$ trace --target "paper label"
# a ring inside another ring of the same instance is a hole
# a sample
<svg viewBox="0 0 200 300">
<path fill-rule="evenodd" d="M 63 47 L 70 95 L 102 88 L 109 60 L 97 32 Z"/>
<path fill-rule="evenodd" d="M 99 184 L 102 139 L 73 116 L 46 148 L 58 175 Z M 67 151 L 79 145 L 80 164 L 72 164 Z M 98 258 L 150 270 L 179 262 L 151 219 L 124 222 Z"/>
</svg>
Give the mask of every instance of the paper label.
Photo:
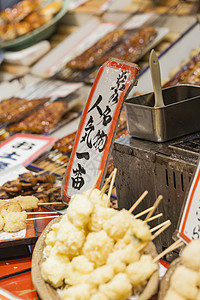
<svg viewBox="0 0 200 300">
<path fill-rule="evenodd" d="M 100 68 L 92 88 L 81 119 L 74 146 L 71 156 L 66 174 L 63 183 L 63 197 L 65 201 L 69 201 L 71 195 L 82 192 L 92 187 L 99 170 L 102 171 L 96 186 L 99 187 L 103 178 L 104 171 L 111 148 L 116 127 L 123 102 L 129 90 L 133 85 L 138 71 L 137 65 L 113 59 L 108 61 Z"/>
<path fill-rule="evenodd" d="M 16 165 L 23 164 L 21 165 L 25 166 L 29 163 L 35 159 L 50 147 L 56 140 L 56 138 L 36 135 L 22 134 L 17 134 L 12 137 L 0 145 L 0 172 L 3 171 L 7 170 L 12 167 Z"/>
<path fill-rule="evenodd" d="M 199 160 L 195 173 L 194 177 L 190 186 L 189 192 L 188 192 L 180 222 L 178 230 L 178 237 L 182 238 L 186 243 L 189 243 L 192 239 L 196 239 L 200 238 L 200 162 Z"/>
</svg>

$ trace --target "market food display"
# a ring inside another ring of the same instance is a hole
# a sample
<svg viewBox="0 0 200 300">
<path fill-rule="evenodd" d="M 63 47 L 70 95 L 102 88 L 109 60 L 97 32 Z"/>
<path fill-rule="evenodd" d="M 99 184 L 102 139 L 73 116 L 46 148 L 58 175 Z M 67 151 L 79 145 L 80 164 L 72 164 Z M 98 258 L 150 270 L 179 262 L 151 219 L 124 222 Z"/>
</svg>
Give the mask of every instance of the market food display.
<svg viewBox="0 0 200 300">
<path fill-rule="evenodd" d="M 45 133 L 56 127 L 63 116 L 68 110 L 68 103 L 67 103 L 63 101 L 56 101 L 54 102 L 49 104 L 45 106 L 44 106 L 31 114 L 27 117 L 22 120 L 18 123 L 15 124 L 8 128 L 8 131 L 13 132 L 19 132 L 23 131 L 37 133 Z"/>
<path fill-rule="evenodd" d="M 109 197 L 96 188 L 85 192 L 79 195 L 73 195 L 70 202 L 67 212 L 60 220 L 53 223 L 43 237 L 45 245 L 41 254 L 43 261 L 39 267 L 43 281 L 49 283 L 61 299 L 95 299 L 126 299 L 133 294 L 139 294 L 144 290 L 149 279 L 153 274 L 157 273 L 158 265 L 153 260 L 152 255 L 139 250 L 140 246 L 144 243 L 149 243 L 151 239 L 151 234 L 149 226 L 141 220 L 137 219 L 129 212 L 124 209 L 120 211 L 110 208 Z M 32 275 L 34 281 L 34 269 L 34 265 Z M 43 299 L 42 295 L 39 290 L 39 295 Z M 35 250 L 37 253 L 37 243 Z M 41 247 L 39 240 L 39 249 Z"/>
<path fill-rule="evenodd" d="M 152 27 L 145 27 L 135 33 L 127 33 L 125 30 L 121 29 L 110 32 L 98 41 L 91 47 L 80 55 L 76 57 L 67 63 L 67 66 L 74 69 L 78 69 L 82 70 L 101 65 L 110 57 L 124 60 L 134 62 L 138 59 L 147 45 L 155 38 L 157 34 L 156 30 Z"/>
<path fill-rule="evenodd" d="M 16 97 L 12 97 L 8 99 L 3 99 L 0 103 L 0 123 L 11 123 L 19 121 L 21 119 L 27 114 L 31 112 L 35 109 L 42 105 L 49 100 L 49 98 L 45 98 L 35 99 L 29 100 Z"/>
<path fill-rule="evenodd" d="M 200 71 L 199 73 L 200 65 L 200 52 L 199 52 L 195 55 L 183 66 L 181 68 L 170 80 L 165 83 L 163 87 L 168 87 L 173 86 L 179 84 L 187 84 L 200 85 Z"/>
<path fill-rule="evenodd" d="M 44 0 L 22 0 L 11 8 L 6 9 L 0 13 L 0 18 L 1 22 L 0 27 L 0 40 L 5 41 L 12 40 L 18 37 L 29 33 L 35 29 L 41 27 L 41 26 L 50 22 L 56 13 L 57 14 L 61 9 L 62 7 L 62 1 L 55 1 L 51 3 L 46 4 Z"/>
<path fill-rule="evenodd" d="M 164 277 L 161 282 L 161 286 L 159 294 L 159 300 L 167 300 L 171 299 L 175 300 L 194 299 L 199 299 L 200 295 L 200 284 L 199 280 L 200 276 L 200 240 L 198 239 L 196 240 L 192 240 L 183 250 L 181 254 L 180 258 L 173 261 L 169 268 L 169 269 Z"/>
<path fill-rule="evenodd" d="M 26 199 L 26 203 L 28 201 L 32 202 L 35 197 L 41 202 L 60 202 L 60 205 L 55 206 L 59 209 L 63 209 L 66 205 L 62 202 L 61 193 L 61 186 L 55 186 L 55 182 L 56 178 L 53 174 L 43 174 L 39 175 L 35 174 L 35 175 L 31 172 L 20 174 L 16 180 L 9 181 L 4 183 L 0 188 L 0 199 L 12 199 L 15 198 L 15 200 L 20 201 L 20 205 L 23 206 L 23 209 L 34 209 L 36 204 L 35 203 L 29 204 L 33 206 L 26 207 L 27 204 L 22 204 L 23 199 L 17 196 L 36 196 L 33 198 L 31 197 Z"/>
</svg>

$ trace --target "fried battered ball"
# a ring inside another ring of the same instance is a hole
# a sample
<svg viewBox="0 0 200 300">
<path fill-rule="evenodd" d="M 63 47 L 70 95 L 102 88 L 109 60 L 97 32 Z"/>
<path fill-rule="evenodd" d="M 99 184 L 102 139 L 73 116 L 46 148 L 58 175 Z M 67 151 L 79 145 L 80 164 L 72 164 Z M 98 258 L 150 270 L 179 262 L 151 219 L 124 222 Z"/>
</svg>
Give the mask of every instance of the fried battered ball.
<svg viewBox="0 0 200 300">
<path fill-rule="evenodd" d="M 123 262 L 120 254 L 120 251 L 116 251 L 109 254 L 109 255 L 106 263 L 111 266 L 112 266 L 113 269 L 115 273 L 118 273 L 125 272 L 126 268 L 126 264 Z"/>
<path fill-rule="evenodd" d="M 113 216 L 117 214 L 117 211 L 111 208 L 109 208 L 103 207 L 99 205 L 95 205 L 95 207 L 94 208 L 88 224 L 88 227 L 90 231 L 97 231 L 95 232 L 102 230 L 103 228 L 104 223 L 108 220 Z"/>
<path fill-rule="evenodd" d="M 184 248 L 182 252 L 181 257 L 182 260 L 184 265 L 188 268 L 192 269 L 196 271 L 200 270 L 200 240 L 198 239 L 196 240 L 194 240 L 187 245 L 188 246 Z"/>
<path fill-rule="evenodd" d="M 91 273 L 94 269 L 94 263 L 90 262 L 87 257 L 83 255 L 79 255 L 79 256 L 73 258 L 72 263 L 71 261 L 72 266 L 75 271 L 78 271 L 83 274 L 87 274 Z"/>
<path fill-rule="evenodd" d="M 145 242 L 151 240 L 151 234 L 150 229 L 148 224 L 139 219 L 133 219 L 133 221 L 130 226 L 132 234 L 136 236 L 139 239 Z"/>
<path fill-rule="evenodd" d="M 198 273 L 185 267 L 186 266 L 179 266 L 174 272 L 171 278 L 171 287 L 175 292 L 181 296 L 187 298 L 185 299 L 190 299 L 192 300 L 197 298 L 198 292 L 197 283 L 198 277 Z"/>
<path fill-rule="evenodd" d="M 139 261 L 129 264 L 126 269 L 126 273 L 132 285 L 135 286 L 140 285 L 145 283 L 148 278 L 156 271 L 158 267 L 156 263 L 153 263 L 153 261 L 151 255 L 142 255 Z"/>
<path fill-rule="evenodd" d="M 65 264 L 65 260 L 61 259 L 63 258 L 59 259 L 59 255 L 53 256 L 50 255 L 42 264 L 41 267 L 41 273 L 44 280 L 50 283 L 53 287 L 57 288 L 62 286 L 65 277 L 66 271 L 66 266 L 67 266 L 69 262 L 66 262 Z"/>
<path fill-rule="evenodd" d="M 87 300 L 91 298 L 92 292 L 91 288 L 89 284 L 83 283 L 84 284 L 79 284 L 68 288 L 61 291 L 60 290 L 60 294 L 63 300 L 67 300 L 70 299 L 70 300 L 74 299 Z"/>
<path fill-rule="evenodd" d="M 178 294 L 172 289 L 170 288 L 167 292 L 167 293 L 164 298 L 164 300 L 184 300 L 187 299 Z"/>
<path fill-rule="evenodd" d="M 46 236 L 45 240 L 45 244 L 52 247 L 55 245 L 56 239 L 56 235 L 55 231 L 52 230 L 50 231 L 49 232 Z"/>
<path fill-rule="evenodd" d="M 83 253 L 90 261 L 94 263 L 97 267 L 103 265 L 106 261 L 110 252 L 112 251 L 113 247 L 113 240 L 108 236 L 104 230 L 102 230 L 98 232 L 91 232 L 87 235 L 85 243 L 83 247 Z"/>
<path fill-rule="evenodd" d="M 79 284 L 86 283 L 89 276 L 89 274 L 85 274 L 81 273 L 73 268 L 73 267 L 72 263 L 70 263 L 66 266 L 65 271 L 66 271 L 65 278 L 65 284 L 67 285 L 74 286 Z"/>
<path fill-rule="evenodd" d="M 124 209 L 123 209 L 116 214 L 109 219 L 107 221 L 104 225 L 103 227 L 104 229 L 110 237 L 117 241 L 119 239 L 123 238 L 130 225 L 130 221 L 132 220 L 133 222 L 134 218 L 133 215 L 131 213 Z"/>
<path fill-rule="evenodd" d="M 80 229 L 85 228 L 89 221 L 93 208 L 93 203 L 87 199 L 88 198 L 84 195 L 75 195 L 73 196 L 72 196 L 68 209 L 67 208 L 67 213 L 69 221 L 71 221 L 74 225 L 75 226 Z"/>
<path fill-rule="evenodd" d="M 62 220 L 64 224 L 64 225 L 60 227 L 57 233 L 57 241 L 53 247 L 57 247 L 58 252 L 65 254 L 71 257 L 73 257 L 79 255 L 82 248 L 85 240 L 85 236 L 84 232 L 77 229 L 72 223 L 68 222 L 64 220 Z"/>
<path fill-rule="evenodd" d="M 131 296 L 132 291 L 132 287 L 128 277 L 126 274 L 122 273 L 117 273 L 119 274 L 115 275 L 113 279 L 109 282 L 105 284 L 101 285 L 100 284 L 99 290 L 104 294 L 110 299 L 120 300 L 122 299 L 126 299 L 130 296 Z"/>
<path fill-rule="evenodd" d="M 27 215 L 25 211 L 21 211 L 23 212 L 8 212 L 3 216 L 5 224 L 4 225 L 3 230 L 7 232 L 16 232 L 26 228 L 26 221 Z"/>
<path fill-rule="evenodd" d="M 107 265 L 103 265 L 103 266 L 97 268 L 91 273 L 90 274 L 88 278 L 88 283 L 95 286 L 98 286 L 102 284 L 106 283 L 111 280 L 114 276 L 114 272 L 112 266 Z"/>
<path fill-rule="evenodd" d="M 110 201 L 109 197 L 105 194 L 104 193 L 103 195 L 99 189 L 93 189 L 92 192 L 91 189 L 88 190 L 82 193 L 88 197 L 88 198 L 93 204 L 98 205 L 105 207 L 110 207 Z"/>
<path fill-rule="evenodd" d="M 98 292 L 94 294 L 90 299 L 91 300 L 109 300 L 107 296 L 104 294 L 100 292 Z"/>
</svg>

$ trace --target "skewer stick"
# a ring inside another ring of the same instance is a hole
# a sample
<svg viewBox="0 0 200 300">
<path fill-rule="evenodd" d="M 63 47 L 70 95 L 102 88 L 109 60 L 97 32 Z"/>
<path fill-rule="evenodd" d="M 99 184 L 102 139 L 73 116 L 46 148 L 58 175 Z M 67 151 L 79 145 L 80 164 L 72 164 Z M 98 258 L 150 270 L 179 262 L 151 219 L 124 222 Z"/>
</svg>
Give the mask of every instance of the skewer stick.
<svg viewBox="0 0 200 300">
<path fill-rule="evenodd" d="M 33 215 L 38 214 L 36 215 L 41 214 L 59 214 L 56 212 L 28 212 L 25 214 L 29 215 Z"/>
<path fill-rule="evenodd" d="M 166 224 L 168 224 L 169 220 L 168 220 L 166 221 L 165 221 L 162 223 L 150 229 L 150 231 L 151 233 L 155 231 L 160 228 Z"/>
<path fill-rule="evenodd" d="M 117 168 L 115 168 L 113 172 L 113 176 L 112 177 L 111 182 L 108 193 L 108 197 L 110 200 L 111 194 L 115 180 L 117 171 Z"/>
<path fill-rule="evenodd" d="M 171 225 L 171 221 L 169 220 L 168 219 L 168 223 L 167 223 L 163 226 L 157 231 L 155 232 L 151 239 L 152 240 L 153 240 L 160 234 L 165 230 Z"/>
<path fill-rule="evenodd" d="M 153 214 L 158 206 L 160 202 L 163 198 L 162 194 L 161 196 L 160 194 L 156 200 L 153 205 L 154 209 L 155 210 L 150 211 L 148 215 L 146 216 L 145 220 L 149 219 Z"/>
<path fill-rule="evenodd" d="M 184 245 L 183 241 L 180 239 L 179 239 L 162 252 L 156 257 L 153 260 L 154 263 L 158 261 L 159 261 L 160 257 L 161 258 L 167 254 L 182 246 L 183 245 Z"/>
<path fill-rule="evenodd" d="M 90 191 L 88 195 L 88 197 L 89 199 L 92 192 L 95 188 L 98 180 L 100 176 L 102 171 L 100 170 L 99 170 L 96 177 L 95 181 L 92 188 L 91 187 Z"/>
<path fill-rule="evenodd" d="M 165 223 L 165 225 L 161 227 L 157 232 L 156 230 L 156 233 L 151 237 L 151 241 L 152 241 L 160 234 L 165 230 L 171 225 L 171 221 L 169 220 L 167 220 L 167 221 L 163 223 L 162 225 Z M 137 249 L 138 252 L 142 251 L 148 244 L 150 242 L 145 242 L 141 244 Z"/>
<path fill-rule="evenodd" d="M 63 203 L 64 202 L 46 202 L 44 203 L 40 202 L 39 201 L 38 206 L 43 205 L 59 205 Z"/>
<path fill-rule="evenodd" d="M 152 221 L 158 218 L 163 216 L 163 213 L 160 213 L 144 221 L 145 222 L 147 223 Z"/>
<path fill-rule="evenodd" d="M 31 218 L 27 218 L 26 221 L 38 220 L 42 219 L 40 220 L 44 219 L 55 218 L 60 217 L 60 215 L 51 215 L 53 216 L 39 217 Z"/>
<path fill-rule="evenodd" d="M 113 171 L 108 178 L 106 180 L 101 190 L 100 194 L 103 195 L 105 192 L 109 183 L 112 178 L 113 174 Z"/>
<path fill-rule="evenodd" d="M 147 189 L 146 191 L 143 192 L 143 193 L 138 199 L 132 206 L 129 210 L 129 212 L 131 212 L 132 213 L 135 209 L 146 196 L 148 193 Z"/>
<path fill-rule="evenodd" d="M 149 208 L 141 212 L 134 216 L 136 218 L 138 218 L 142 216 L 150 211 L 154 209 L 153 205 L 152 207 Z"/>
</svg>

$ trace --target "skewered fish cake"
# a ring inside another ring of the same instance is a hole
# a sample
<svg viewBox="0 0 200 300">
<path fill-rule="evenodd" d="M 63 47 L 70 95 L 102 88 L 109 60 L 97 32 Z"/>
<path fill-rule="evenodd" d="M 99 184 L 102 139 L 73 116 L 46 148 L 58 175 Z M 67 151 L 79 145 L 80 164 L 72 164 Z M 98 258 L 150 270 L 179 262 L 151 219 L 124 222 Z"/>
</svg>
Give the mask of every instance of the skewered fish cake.
<svg viewBox="0 0 200 300">
<path fill-rule="evenodd" d="M 88 278 L 88 283 L 95 286 L 98 286 L 102 284 L 106 283 L 111 280 L 114 276 L 114 272 L 113 269 L 111 265 L 104 265 L 102 266 L 97 268 L 92 272 L 90 274 Z"/>
<path fill-rule="evenodd" d="M 105 284 L 101 285 L 100 284 L 99 290 L 104 294 L 110 299 L 120 300 L 123 299 L 127 299 L 132 293 L 132 286 L 127 275 L 123 273 L 117 273 L 119 274 L 115 275 L 113 279 L 109 282 Z"/>
<path fill-rule="evenodd" d="M 186 267 L 196 271 L 200 270 L 200 240 L 198 239 L 193 241 L 191 242 L 193 243 L 189 243 L 183 250 L 181 256 L 181 258 L 183 262 L 184 266 L 186 266 Z"/>
<path fill-rule="evenodd" d="M 185 298 L 193 300 L 197 298 L 198 292 L 197 283 L 198 277 L 198 273 L 185 267 L 186 266 L 181 266 L 177 268 L 173 274 L 171 280 L 171 287 L 176 293 Z"/>
<path fill-rule="evenodd" d="M 107 208 L 103 206 L 97 205 L 96 204 L 91 215 L 90 219 L 88 223 L 88 227 L 90 231 L 99 231 L 103 229 L 103 227 L 104 223 L 117 213 L 116 210 L 115 210 L 111 208 Z"/>
<path fill-rule="evenodd" d="M 11 203 L 13 202 L 9 203 L 11 202 L 3 204 L 0 208 L 0 213 L 2 217 L 3 215 L 3 217 L 7 215 L 7 213 L 14 212 L 21 212 L 22 210 L 21 205 L 20 207 L 19 203 Z"/>
<path fill-rule="evenodd" d="M 76 299 L 86 300 L 90 299 L 92 294 L 90 285 L 85 283 L 81 284 L 80 284 L 70 287 L 67 289 L 61 290 L 63 291 L 59 293 L 61 294 L 63 300 L 67 300 Z"/>
<path fill-rule="evenodd" d="M 19 204 L 23 210 L 32 209 L 37 209 L 38 207 L 39 199 L 34 196 L 20 196 L 13 198 L 11 201 Z"/>
<path fill-rule="evenodd" d="M 132 263 L 127 266 L 126 273 L 131 283 L 135 286 L 144 284 L 147 279 L 157 270 L 157 264 L 155 263 L 153 263 L 151 255 L 142 255 L 139 261 Z"/>
<path fill-rule="evenodd" d="M 112 250 L 113 246 L 113 240 L 108 236 L 104 230 L 102 230 L 98 232 L 91 232 L 87 235 L 82 251 L 85 256 L 92 262 L 97 266 L 101 266 L 101 265 L 105 264 L 109 254 Z"/>
<path fill-rule="evenodd" d="M 185 298 L 178 294 L 171 288 L 167 291 L 166 297 L 165 295 L 165 300 L 185 300 Z"/>
<path fill-rule="evenodd" d="M 82 193 L 87 196 L 90 201 L 96 205 L 98 205 L 106 207 L 110 207 L 110 200 L 106 194 L 102 194 L 100 190 L 98 189 L 89 189 Z"/>
<path fill-rule="evenodd" d="M 26 226 L 26 221 L 27 215 L 25 211 L 21 211 L 23 212 L 9 212 L 3 216 L 5 224 L 4 225 L 3 230 L 7 232 L 16 232 L 21 230 L 25 228 Z"/>
<path fill-rule="evenodd" d="M 93 205 L 91 201 L 89 201 L 87 197 L 84 195 L 74 195 L 76 196 L 72 196 L 68 209 L 68 213 L 67 214 L 69 219 L 77 228 L 84 229 L 88 223 L 93 209 Z"/>
</svg>

